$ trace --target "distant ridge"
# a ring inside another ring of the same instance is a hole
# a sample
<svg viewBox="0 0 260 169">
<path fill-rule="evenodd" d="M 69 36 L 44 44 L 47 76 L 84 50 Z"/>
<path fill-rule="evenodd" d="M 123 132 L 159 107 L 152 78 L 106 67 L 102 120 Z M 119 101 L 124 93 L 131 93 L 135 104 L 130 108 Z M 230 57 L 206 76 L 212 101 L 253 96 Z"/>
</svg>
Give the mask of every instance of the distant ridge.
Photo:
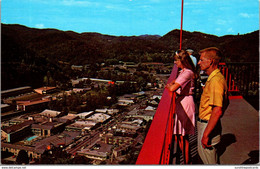
<svg viewBox="0 0 260 169">
<path fill-rule="evenodd" d="M 11 83 L 17 83 L 13 86 L 17 87 L 33 83 L 38 85 L 42 84 L 42 80 L 46 73 L 53 70 L 58 70 L 60 74 L 64 73 L 63 67 L 59 67 L 58 63 L 65 62 L 71 65 L 80 65 L 89 64 L 92 66 L 110 59 L 115 60 L 129 61 L 137 63 L 140 62 L 172 62 L 172 55 L 180 46 L 179 41 L 180 31 L 176 29 L 169 32 L 163 36 L 155 35 L 127 36 L 119 36 L 105 35 L 98 33 L 89 32 L 82 33 L 78 33 L 71 31 L 62 31 L 55 29 L 42 29 L 30 28 L 22 25 L 14 24 L 1 24 L 1 36 L 2 40 L 1 53 L 2 77 L 2 83 L 4 80 L 6 84 L 2 84 L 2 89 L 7 89 L 12 87 Z M 199 32 L 193 32 L 183 31 L 182 49 L 192 48 L 195 52 L 195 56 L 198 56 L 198 51 L 206 47 L 213 46 L 220 48 L 224 56 L 223 61 L 230 62 L 259 62 L 259 30 L 243 35 L 228 35 L 220 37 Z"/>
<path fill-rule="evenodd" d="M 139 55 L 144 53 L 167 52 L 171 52 L 179 48 L 179 30 L 175 29 L 163 36 L 155 35 L 127 36 L 117 36 L 103 35 L 99 33 L 89 33 L 85 32 L 80 34 L 72 31 L 62 31 L 55 29 L 37 29 L 15 24 L 13 25 L 1 24 L 2 28 L 2 61 L 9 60 L 11 55 L 18 60 L 22 58 L 26 50 L 36 54 L 40 53 L 46 57 L 53 57 L 70 62 L 73 64 L 86 63 L 94 61 L 103 62 L 101 61 L 107 58 L 113 58 L 121 56 L 134 54 Z M 196 53 L 203 48 L 211 46 L 219 47 L 230 61 L 239 62 L 247 61 L 248 62 L 258 62 L 259 36 L 259 31 L 257 31 L 243 35 L 228 35 L 220 37 L 198 32 L 191 32 L 183 31 L 183 49 L 192 48 Z M 13 50 L 14 48 L 19 50 Z"/>
</svg>

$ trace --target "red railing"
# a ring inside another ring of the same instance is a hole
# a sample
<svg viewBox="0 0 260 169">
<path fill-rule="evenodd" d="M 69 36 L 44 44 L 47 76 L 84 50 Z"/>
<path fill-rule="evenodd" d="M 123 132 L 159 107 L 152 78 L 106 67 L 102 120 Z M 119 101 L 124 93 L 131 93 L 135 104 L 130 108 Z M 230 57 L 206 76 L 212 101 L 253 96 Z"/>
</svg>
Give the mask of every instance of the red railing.
<svg viewBox="0 0 260 169">
<path fill-rule="evenodd" d="M 172 144 L 173 122 L 173 117 L 175 106 L 175 93 L 173 92 L 169 92 L 169 90 L 165 89 L 162 96 L 161 100 L 156 111 L 153 121 L 147 134 L 144 143 L 137 160 L 136 164 L 140 165 L 141 164 L 169 164 L 170 157 L 172 146 L 171 142 Z M 169 79 L 167 83 L 169 83 L 176 78 L 178 69 L 176 65 L 173 66 L 172 72 Z"/>
<path fill-rule="evenodd" d="M 220 69 L 223 75 L 224 75 L 227 82 L 229 92 L 239 92 L 238 87 L 239 86 L 235 85 L 235 82 L 233 78 L 232 77 L 231 73 L 229 73 L 229 70 L 227 66 L 226 67 L 226 63 L 220 63 L 219 65 L 219 69 Z"/>
<path fill-rule="evenodd" d="M 159 164 L 169 164 L 171 156 L 171 152 L 173 148 L 172 141 L 172 137 L 174 121 L 173 117 L 174 113 L 175 105 L 175 92 L 170 92 L 166 89 L 165 89 L 155 115 L 152 123 L 148 132 L 141 150 L 136 163 L 137 165 L 150 164 L 148 165 Z M 225 63 L 220 63 L 219 68 L 226 79 L 228 87 L 229 92 L 237 92 L 238 94 L 230 97 L 230 99 L 235 98 L 243 98 L 239 93 L 239 90 L 234 79 L 233 80 L 233 75 Z M 175 79 L 177 75 L 178 68 L 174 65 L 172 72 L 169 79 L 167 83 L 168 83 Z"/>
<path fill-rule="evenodd" d="M 175 92 L 170 92 L 165 88 L 152 123 L 145 139 L 144 143 L 137 160 L 136 164 L 151 164 L 149 165 L 158 164 L 169 164 L 171 156 L 171 151 L 173 150 L 172 139 L 174 120 L 173 118 L 175 106 Z M 229 92 L 232 94 L 229 98 L 232 99 L 241 99 L 244 90 L 249 89 L 253 91 L 258 90 L 259 84 L 254 81 L 257 81 L 257 77 L 253 76 L 254 78 L 250 77 L 246 80 L 241 82 L 241 79 L 246 79 L 246 75 L 249 76 L 249 72 L 253 72 L 257 75 L 258 65 L 255 63 L 221 63 L 220 62 L 219 67 L 227 82 Z M 174 65 L 172 72 L 169 79 L 167 83 L 168 83 L 175 79 L 177 75 L 178 68 Z"/>
<path fill-rule="evenodd" d="M 244 62 L 240 63 L 234 62 L 228 62 L 223 64 L 219 66 L 222 67 L 223 72 L 225 68 L 225 74 L 223 73 L 226 78 L 228 84 L 229 90 L 229 91 L 232 95 L 233 96 L 247 97 L 253 95 L 258 95 L 259 93 L 259 63 L 255 62 Z"/>
</svg>

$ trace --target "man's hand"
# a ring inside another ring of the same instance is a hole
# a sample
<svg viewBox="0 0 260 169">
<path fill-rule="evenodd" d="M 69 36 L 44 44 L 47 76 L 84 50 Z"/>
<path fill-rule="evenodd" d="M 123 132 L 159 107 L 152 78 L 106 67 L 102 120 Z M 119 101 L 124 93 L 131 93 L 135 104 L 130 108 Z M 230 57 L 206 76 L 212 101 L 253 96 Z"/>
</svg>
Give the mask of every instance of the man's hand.
<svg viewBox="0 0 260 169">
<path fill-rule="evenodd" d="M 201 141 L 203 148 L 211 148 L 212 146 L 207 144 L 209 144 L 209 137 L 208 137 L 212 130 L 214 129 L 222 114 L 222 108 L 220 107 L 213 106 L 212 111 L 212 113 L 207 125 L 206 129 L 204 131 L 203 136 Z"/>
<path fill-rule="evenodd" d="M 208 145 L 209 139 L 209 137 L 203 136 L 201 141 L 202 145 L 203 148 L 206 149 L 204 148 L 208 148 L 212 147 L 212 145 Z"/>
</svg>

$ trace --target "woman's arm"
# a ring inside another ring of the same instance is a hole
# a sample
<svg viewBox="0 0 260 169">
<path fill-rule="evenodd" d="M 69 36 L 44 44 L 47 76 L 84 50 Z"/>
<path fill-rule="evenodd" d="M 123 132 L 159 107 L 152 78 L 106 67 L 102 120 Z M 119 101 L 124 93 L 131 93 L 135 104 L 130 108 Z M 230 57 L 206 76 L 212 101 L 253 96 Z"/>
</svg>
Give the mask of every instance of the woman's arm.
<svg viewBox="0 0 260 169">
<path fill-rule="evenodd" d="M 169 91 L 176 91 L 181 85 L 177 83 L 173 83 L 175 84 L 167 84 L 166 87 L 167 89 L 168 87 Z"/>
<path fill-rule="evenodd" d="M 175 83 L 175 80 L 174 80 L 169 83 L 165 85 L 165 88 L 167 88 Z"/>
<path fill-rule="evenodd" d="M 176 82 L 175 81 L 174 79 L 173 81 L 168 84 L 172 85 Z"/>
</svg>

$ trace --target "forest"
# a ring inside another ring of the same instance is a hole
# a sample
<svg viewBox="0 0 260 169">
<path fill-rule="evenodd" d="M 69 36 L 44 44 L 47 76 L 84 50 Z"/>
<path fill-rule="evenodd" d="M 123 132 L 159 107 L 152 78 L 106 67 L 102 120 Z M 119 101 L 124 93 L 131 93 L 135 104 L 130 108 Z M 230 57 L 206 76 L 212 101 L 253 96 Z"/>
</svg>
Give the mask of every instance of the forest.
<svg viewBox="0 0 260 169">
<path fill-rule="evenodd" d="M 81 73 L 82 76 L 97 77 L 97 71 L 100 70 L 101 63 L 105 63 L 106 65 L 115 64 L 120 61 L 124 61 L 137 63 L 152 62 L 173 63 L 172 55 L 179 47 L 179 30 L 175 29 L 163 36 L 154 35 L 132 36 L 113 36 L 96 33 L 78 33 L 71 31 L 62 31 L 54 29 L 37 29 L 15 24 L 1 24 L 1 38 L 2 42 L 1 51 L 1 84 L 2 90 L 28 85 L 34 88 L 48 84 L 55 85 L 59 84 L 66 88 L 69 80 L 79 75 L 74 73 L 76 72 L 71 70 L 71 65 L 89 65 L 89 69 Z M 224 57 L 221 61 L 226 62 L 259 62 L 259 31 L 254 32 L 242 35 L 228 35 L 220 37 L 199 32 L 191 32 L 183 31 L 183 40 L 182 49 L 190 48 L 194 50 L 197 57 L 200 49 L 211 46 L 217 46 L 223 53 Z"/>
</svg>

